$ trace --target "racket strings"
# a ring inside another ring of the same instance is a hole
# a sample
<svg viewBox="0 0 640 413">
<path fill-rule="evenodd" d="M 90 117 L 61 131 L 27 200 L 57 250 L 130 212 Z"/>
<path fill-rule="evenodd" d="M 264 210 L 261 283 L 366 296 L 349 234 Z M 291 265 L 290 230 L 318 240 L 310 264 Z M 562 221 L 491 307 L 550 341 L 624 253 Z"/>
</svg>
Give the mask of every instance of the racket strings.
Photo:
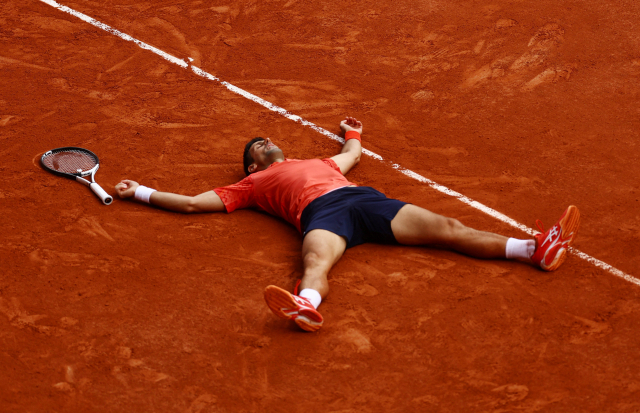
<svg viewBox="0 0 640 413">
<path fill-rule="evenodd" d="M 70 173 L 78 173 L 79 170 L 83 172 L 91 169 L 97 165 L 96 160 L 89 154 L 82 151 L 72 150 L 64 150 L 66 151 L 56 152 L 44 158 L 43 163 L 48 167 L 59 172 Z"/>
</svg>

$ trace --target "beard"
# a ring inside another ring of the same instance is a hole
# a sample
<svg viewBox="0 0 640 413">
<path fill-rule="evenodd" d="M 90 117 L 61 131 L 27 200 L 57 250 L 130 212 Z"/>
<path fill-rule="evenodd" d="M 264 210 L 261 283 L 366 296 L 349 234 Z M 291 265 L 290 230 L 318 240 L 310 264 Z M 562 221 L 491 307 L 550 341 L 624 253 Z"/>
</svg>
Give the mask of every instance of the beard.
<svg viewBox="0 0 640 413">
<path fill-rule="evenodd" d="M 273 162 L 279 159 L 284 159 L 284 155 L 282 150 L 277 147 L 274 147 L 265 152 L 265 154 L 269 160 L 269 161 Z"/>
</svg>

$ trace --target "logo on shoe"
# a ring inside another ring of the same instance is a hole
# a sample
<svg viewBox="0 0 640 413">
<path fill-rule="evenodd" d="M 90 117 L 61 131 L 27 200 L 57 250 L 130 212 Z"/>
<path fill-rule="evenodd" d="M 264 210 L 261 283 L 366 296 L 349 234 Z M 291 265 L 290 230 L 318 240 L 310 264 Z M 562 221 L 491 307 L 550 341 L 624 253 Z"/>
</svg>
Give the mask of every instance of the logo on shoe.
<svg viewBox="0 0 640 413">
<path fill-rule="evenodd" d="M 293 296 L 293 297 L 297 304 L 298 304 L 304 307 L 309 307 L 311 306 L 309 301 L 305 298 L 294 295 Z"/>
<path fill-rule="evenodd" d="M 572 237 L 573 232 L 569 234 L 566 238 L 562 238 L 559 229 L 559 225 L 556 225 L 550 230 L 548 235 L 541 245 L 541 247 L 549 241 L 550 241 L 550 245 L 547 248 L 542 261 L 547 265 L 550 264 L 545 261 L 550 252 L 553 261 L 557 255 L 557 253 L 564 249 L 564 248 L 570 241 Z"/>
<path fill-rule="evenodd" d="M 558 235 L 559 235 L 559 227 L 560 226 L 556 225 L 550 229 L 549 234 L 540 246 L 540 247 L 544 246 L 547 241 L 552 241 L 552 244 L 554 243 L 553 238 Z M 554 245 L 550 246 L 552 247 Z"/>
</svg>

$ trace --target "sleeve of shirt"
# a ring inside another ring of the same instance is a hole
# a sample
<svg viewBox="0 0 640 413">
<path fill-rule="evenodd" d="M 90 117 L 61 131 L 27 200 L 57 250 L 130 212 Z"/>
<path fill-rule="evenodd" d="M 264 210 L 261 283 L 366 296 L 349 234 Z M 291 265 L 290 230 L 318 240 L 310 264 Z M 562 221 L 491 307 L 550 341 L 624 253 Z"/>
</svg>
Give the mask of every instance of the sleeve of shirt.
<svg viewBox="0 0 640 413">
<path fill-rule="evenodd" d="M 250 175 L 242 180 L 235 184 L 223 187 L 215 188 L 214 191 L 221 199 L 226 209 L 227 213 L 230 213 L 237 209 L 247 208 L 254 206 L 254 198 L 253 183 Z"/>
<path fill-rule="evenodd" d="M 341 173 L 341 171 L 337 164 L 334 160 L 330 158 L 327 158 L 322 160 L 323 162 L 331 167 L 336 170 L 336 171 Z"/>
</svg>

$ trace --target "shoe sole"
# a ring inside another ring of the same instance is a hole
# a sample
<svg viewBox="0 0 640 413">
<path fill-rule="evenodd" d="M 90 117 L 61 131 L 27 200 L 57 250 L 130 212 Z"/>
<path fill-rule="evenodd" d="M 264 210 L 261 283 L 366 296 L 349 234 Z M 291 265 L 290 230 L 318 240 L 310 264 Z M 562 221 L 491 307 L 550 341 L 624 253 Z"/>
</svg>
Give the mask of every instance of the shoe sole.
<svg viewBox="0 0 640 413">
<path fill-rule="evenodd" d="M 305 331 L 309 332 L 313 332 L 317 331 L 321 328 L 323 323 L 322 322 L 318 323 L 311 320 L 304 316 L 300 315 L 294 320 L 299 327 Z"/>
<path fill-rule="evenodd" d="M 548 266 L 542 268 L 546 271 L 554 271 L 562 265 L 566 259 L 568 250 L 574 243 L 580 224 L 580 212 L 576 206 L 570 205 L 559 222 L 562 229 L 562 233 L 561 235 L 573 233 L 573 234 L 566 248 L 557 255 L 555 260 Z"/>
<path fill-rule="evenodd" d="M 293 319 L 300 328 L 306 331 L 313 332 L 318 330 L 322 327 L 323 321 L 319 322 L 312 320 L 308 317 L 300 314 L 295 318 L 282 311 L 282 308 L 300 308 L 290 293 L 276 286 L 270 285 L 264 290 L 264 297 L 268 307 L 277 317 L 287 320 L 291 320 Z"/>
</svg>

